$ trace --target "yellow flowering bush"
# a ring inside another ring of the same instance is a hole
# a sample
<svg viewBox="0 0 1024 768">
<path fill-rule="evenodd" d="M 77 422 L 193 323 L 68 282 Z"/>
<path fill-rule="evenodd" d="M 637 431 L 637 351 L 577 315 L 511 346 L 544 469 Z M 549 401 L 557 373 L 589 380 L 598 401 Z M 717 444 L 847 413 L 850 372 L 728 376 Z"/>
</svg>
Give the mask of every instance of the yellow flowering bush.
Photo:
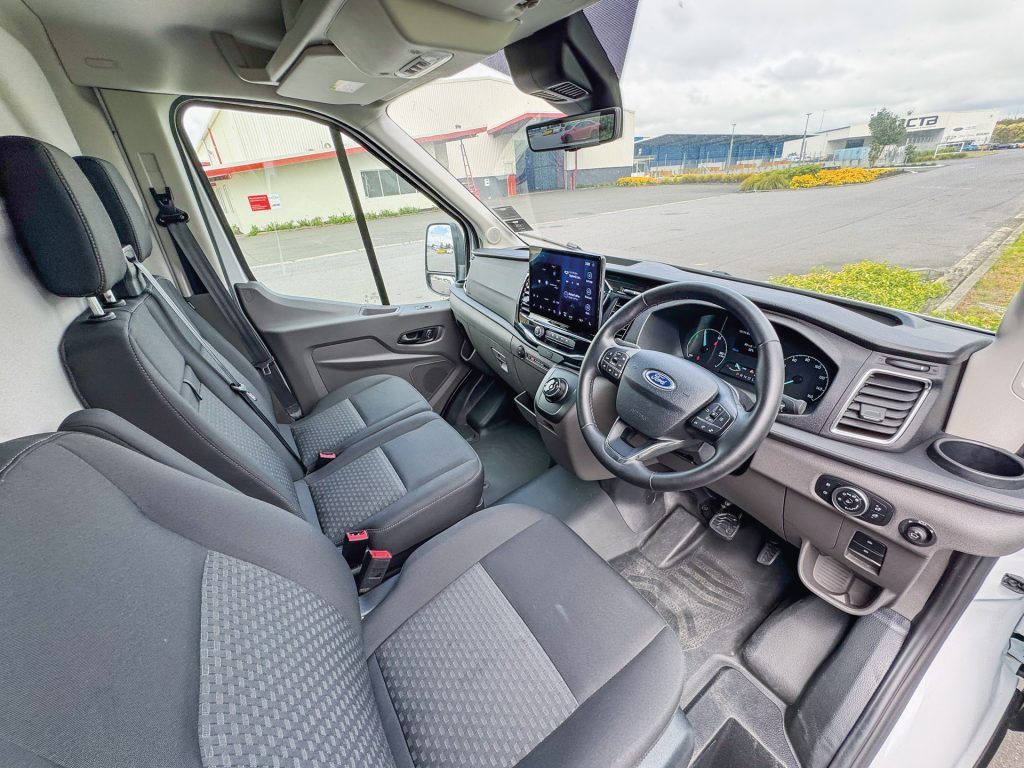
<svg viewBox="0 0 1024 768">
<path fill-rule="evenodd" d="M 872 182 L 884 175 L 891 173 L 893 169 L 869 169 L 854 167 L 849 168 L 825 169 L 813 173 L 794 176 L 789 185 L 791 189 L 808 188 L 824 186 L 837 186 Z"/>
<path fill-rule="evenodd" d="M 654 178 L 647 176 L 632 176 L 630 177 L 624 177 L 620 178 L 616 181 L 616 185 L 622 187 L 636 187 L 652 185 L 658 183 Z"/>
</svg>

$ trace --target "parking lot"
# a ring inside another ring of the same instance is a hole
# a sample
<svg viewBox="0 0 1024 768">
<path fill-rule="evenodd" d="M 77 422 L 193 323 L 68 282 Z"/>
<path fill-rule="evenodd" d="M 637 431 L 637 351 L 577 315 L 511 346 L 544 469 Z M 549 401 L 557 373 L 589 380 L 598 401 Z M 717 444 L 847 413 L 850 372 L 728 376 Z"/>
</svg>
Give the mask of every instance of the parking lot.
<svg viewBox="0 0 1024 768">
<path fill-rule="evenodd" d="M 995 230 L 1011 222 L 1024 211 L 1024 150 L 1010 151 L 955 161 L 939 167 L 923 167 L 867 185 L 741 194 L 735 185 L 688 185 L 640 188 L 613 187 L 541 193 L 488 203 L 514 205 L 542 236 L 600 252 L 728 272 L 758 279 L 866 259 L 885 260 L 918 269 L 940 272 L 947 270 Z M 372 296 L 374 292 L 356 225 L 342 225 L 239 238 L 257 276 L 282 292 L 326 298 Z M 414 301 L 430 298 L 422 279 L 423 236 L 426 225 L 443 217 L 437 210 L 369 222 L 385 281 L 393 300 Z"/>
</svg>

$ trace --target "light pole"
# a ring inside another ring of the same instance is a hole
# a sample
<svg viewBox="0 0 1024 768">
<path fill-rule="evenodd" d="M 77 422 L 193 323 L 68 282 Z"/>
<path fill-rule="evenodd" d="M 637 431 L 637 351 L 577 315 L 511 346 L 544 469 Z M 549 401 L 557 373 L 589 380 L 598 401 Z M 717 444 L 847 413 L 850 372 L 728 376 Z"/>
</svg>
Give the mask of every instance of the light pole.
<svg viewBox="0 0 1024 768">
<path fill-rule="evenodd" d="M 805 126 L 801 145 L 800 156 L 799 158 L 801 162 L 804 160 L 807 135 L 808 131 L 809 119 L 813 113 L 806 113 Z"/>
<path fill-rule="evenodd" d="M 727 173 L 731 165 L 732 159 L 735 131 L 736 123 L 732 123 L 732 130 L 725 168 L 725 170 Z"/>
</svg>

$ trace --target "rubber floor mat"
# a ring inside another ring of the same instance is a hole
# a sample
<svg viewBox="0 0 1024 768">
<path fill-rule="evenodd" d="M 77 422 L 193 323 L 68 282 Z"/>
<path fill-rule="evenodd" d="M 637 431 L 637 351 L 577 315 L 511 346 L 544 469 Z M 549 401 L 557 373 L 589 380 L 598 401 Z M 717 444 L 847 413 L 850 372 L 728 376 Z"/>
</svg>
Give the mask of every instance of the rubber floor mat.
<svg viewBox="0 0 1024 768">
<path fill-rule="evenodd" d="M 505 496 L 534 479 L 548 469 L 551 459 L 537 430 L 526 424 L 518 421 L 510 421 L 504 425 L 486 430 L 469 438 L 470 445 L 477 453 L 483 465 L 485 484 L 483 495 L 485 506 L 493 505 Z"/>
<path fill-rule="evenodd" d="M 733 541 L 728 542 L 707 530 L 679 562 L 667 568 L 658 568 L 636 549 L 610 562 L 656 610 L 676 632 L 683 650 L 685 671 L 692 676 L 712 655 L 737 655 L 743 643 L 781 600 L 794 580 L 793 567 L 780 556 L 770 567 L 757 564 L 756 557 L 764 539 L 764 532 L 758 526 L 746 524 Z M 695 693 L 688 685 L 684 697 Z"/>
</svg>

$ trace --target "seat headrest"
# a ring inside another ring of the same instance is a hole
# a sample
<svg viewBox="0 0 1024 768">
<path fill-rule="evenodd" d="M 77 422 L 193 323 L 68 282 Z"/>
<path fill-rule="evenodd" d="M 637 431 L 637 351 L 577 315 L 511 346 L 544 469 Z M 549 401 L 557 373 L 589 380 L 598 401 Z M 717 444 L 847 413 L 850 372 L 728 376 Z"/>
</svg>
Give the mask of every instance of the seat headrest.
<svg viewBox="0 0 1024 768">
<path fill-rule="evenodd" d="M 149 225 L 149 218 L 137 202 L 124 178 L 110 162 L 97 157 L 79 156 L 74 159 L 90 182 L 104 205 L 122 244 L 131 245 L 140 261 L 145 260 L 151 253 L 153 246 Z"/>
<path fill-rule="evenodd" d="M 23 136 L 0 136 L 0 192 L 17 239 L 44 286 L 55 295 L 85 297 L 106 293 L 125 276 L 127 266 L 120 239 L 103 204 L 87 178 L 68 154 L 49 144 Z"/>
</svg>

